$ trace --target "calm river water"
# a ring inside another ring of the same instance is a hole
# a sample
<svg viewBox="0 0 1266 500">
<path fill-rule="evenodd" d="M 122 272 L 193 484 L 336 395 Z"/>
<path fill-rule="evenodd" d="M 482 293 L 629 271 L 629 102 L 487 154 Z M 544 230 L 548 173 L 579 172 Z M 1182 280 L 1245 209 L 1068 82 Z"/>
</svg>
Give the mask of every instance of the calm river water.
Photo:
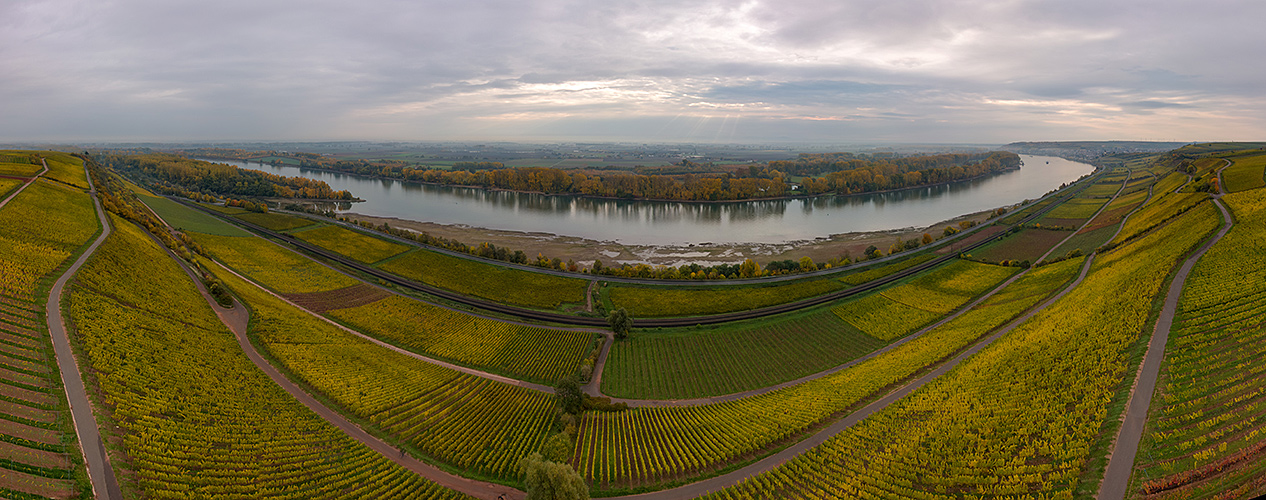
<svg viewBox="0 0 1266 500">
<path fill-rule="evenodd" d="M 1025 165 L 1017 171 L 950 185 L 879 194 L 844 196 L 823 196 L 806 199 L 712 203 L 699 203 L 590 199 L 573 196 L 554 196 L 438 186 L 378 179 L 294 167 L 208 159 L 285 176 L 299 176 L 322 180 L 337 190 L 348 190 L 367 201 L 339 207 L 341 212 L 526 232 L 541 232 L 641 245 L 716 243 L 777 242 L 811 239 L 840 233 L 922 227 L 962 215 L 1036 198 L 1093 170 L 1091 165 L 1052 157 L 1021 155 Z"/>
</svg>

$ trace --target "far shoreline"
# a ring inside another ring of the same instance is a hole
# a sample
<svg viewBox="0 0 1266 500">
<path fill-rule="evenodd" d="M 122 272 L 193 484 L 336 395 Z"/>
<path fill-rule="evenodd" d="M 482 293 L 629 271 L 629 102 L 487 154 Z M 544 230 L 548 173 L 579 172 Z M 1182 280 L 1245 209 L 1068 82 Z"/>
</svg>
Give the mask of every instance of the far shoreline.
<svg viewBox="0 0 1266 500">
<path fill-rule="evenodd" d="M 260 165 L 296 168 L 320 172 L 345 175 L 366 179 L 379 180 L 389 180 L 398 182 L 432 186 L 483 190 L 491 192 L 505 192 L 523 194 L 531 194 L 554 197 L 568 197 L 614 201 L 709 204 L 756 202 L 809 199 L 831 196 L 846 197 L 884 194 L 944 186 L 973 181 L 989 177 L 1017 171 L 1023 167 L 1010 168 L 995 172 L 989 172 L 962 179 L 883 190 L 844 194 L 833 192 L 808 195 L 789 195 L 774 197 L 730 199 L 726 200 L 685 200 L 637 197 L 618 197 L 591 195 L 580 193 L 552 193 L 537 191 L 526 191 L 474 185 L 449 184 L 363 174 L 319 167 L 305 167 L 288 164 L 275 165 L 271 163 L 231 158 L 217 158 L 208 156 L 196 157 L 189 156 L 192 159 L 213 162 L 218 161 L 233 161 L 245 163 L 256 163 Z M 358 198 L 357 201 L 365 201 Z"/>
</svg>

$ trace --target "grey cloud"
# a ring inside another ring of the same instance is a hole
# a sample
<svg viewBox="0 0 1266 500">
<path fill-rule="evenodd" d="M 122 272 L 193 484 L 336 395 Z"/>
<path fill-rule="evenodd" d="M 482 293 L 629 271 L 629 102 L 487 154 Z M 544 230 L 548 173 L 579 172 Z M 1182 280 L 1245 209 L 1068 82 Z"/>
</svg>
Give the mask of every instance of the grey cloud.
<svg viewBox="0 0 1266 500">
<path fill-rule="evenodd" d="M 1195 112 L 1239 117 L 1234 134 L 1260 134 L 1266 130 L 1262 61 L 1264 54 L 1256 25 L 1266 12 L 1266 2 L 1243 1 L 1118 3 L 1086 0 L 986 3 L 964 0 L 819 0 L 735 2 L 712 0 L 579 1 L 302 1 L 31 0 L 0 3 L 0 98 L 10 119 L 0 122 L 0 140 L 97 138 L 186 139 L 442 139 L 457 135 L 578 134 L 694 136 L 700 140 L 793 136 L 835 140 L 843 133 L 921 141 L 1005 142 L 1012 139 L 1127 134 L 1116 138 L 1168 136 L 1176 118 Z M 1114 124 L 1118 113 L 1133 126 L 1092 128 L 1070 115 Z M 579 81 L 602 82 L 601 91 L 571 91 L 566 84 Z M 1003 105 L 999 101 L 1034 101 L 1033 105 Z"/>
</svg>

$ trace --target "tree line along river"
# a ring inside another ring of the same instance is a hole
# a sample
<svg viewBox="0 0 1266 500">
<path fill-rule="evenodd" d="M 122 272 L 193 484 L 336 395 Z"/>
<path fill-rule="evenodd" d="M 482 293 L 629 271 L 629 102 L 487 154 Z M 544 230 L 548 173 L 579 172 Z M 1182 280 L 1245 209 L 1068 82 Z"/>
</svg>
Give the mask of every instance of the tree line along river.
<svg viewBox="0 0 1266 500">
<path fill-rule="evenodd" d="M 567 195 L 549 195 L 433 185 L 360 176 L 291 166 L 224 160 L 206 160 L 287 176 L 298 176 L 325 181 L 335 190 L 347 190 L 367 201 L 337 205 L 335 211 L 493 229 L 548 233 L 636 245 L 659 245 L 701 243 L 770 243 L 811 239 L 835 234 L 927 226 L 951 218 L 1032 199 L 1093 171 L 1093 166 L 1056 157 L 1020 155 L 1025 165 L 1019 170 L 951 184 L 883 193 L 772 200 L 711 203 L 598 199 Z"/>
</svg>

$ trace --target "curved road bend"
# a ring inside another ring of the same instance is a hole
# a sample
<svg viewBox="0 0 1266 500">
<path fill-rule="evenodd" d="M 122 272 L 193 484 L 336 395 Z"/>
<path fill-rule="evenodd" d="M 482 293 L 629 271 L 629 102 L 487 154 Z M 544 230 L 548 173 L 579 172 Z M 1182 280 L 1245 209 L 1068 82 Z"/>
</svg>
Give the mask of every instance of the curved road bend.
<svg viewBox="0 0 1266 500">
<path fill-rule="evenodd" d="M 1125 498 L 1133 470 L 1135 459 L 1145 426 L 1148 412 L 1155 388 L 1168 337 L 1187 276 L 1199 259 L 1216 243 L 1227 234 L 1233 225 L 1233 218 L 1218 198 L 1212 200 L 1221 211 L 1225 224 L 1221 230 L 1187 259 L 1175 275 L 1168 290 L 1143 361 L 1140 367 L 1114 447 L 1110 452 L 1108 465 L 1097 498 L 1101 500 L 1120 500 Z"/>
<path fill-rule="evenodd" d="M 13 192 L 3 200 L 0 200 L 0 208 L 3 208 L 8 202 L 14 198 L 40 177 L 48 171 L 45 159 L 41 158 L 41 161 L 44 166 L 44 169 L 29 179 L 20 187 Z"/>
<path fill-rule="evenodd" d="M 736 485 L 749 478 L 769 471 L 823 443 L 875 413 L 921 388 L 929 382 L 950 371 L 967 358 L 975 354 L 1052 304 L 1078 286 L 1086 276 L 1094 259 L 1093 253 L 1086 260 L 1078 277 L 1057 294 L 938 368 L 913 382 L 852 414 L 840 421 L 781 451 L 752 464 L 729 473 L 675 488 L 653 492 L 612 498 L 646 500 L 672 500 L 682 498 L 696 498 Z"/>
<path fill-rule="evenodd" d="M 335 411 L 322 404 L 297 385 L 293 383 L 261 356 L 248 339 L 249 310 L 234 298 L 234 307 L 227 309 L 219 305 L 209 293 L 195 272 L 168 250 L 168 255 L 181 266 L 219 318 L 234 334 L 240 346 L 249 359 L 271 379 L 299 402 L 350 437 L 395 463 L 436 484 L 481 499 L 507 498 L 517 500 L 525 498 L 525 493 L 508 486 L 469 479 L 449 473 L 401 452 L 400 449 L 373 436 Z"/>
<path fill-rule="evenodd" d="M 96 194 L 85 163 L 85 173 L 88 178 L 89 189 L 102 229 L 101 234 L 57 280 L 50 291 L 46 309 L 46 316 L 52 342 L 71 413 L 72 419 L 88 471 L 90 481 L 96 498 L 121 499 L 122 495 L 101 438 L 76 360 L 70 345 L 61 311 L 61 299 L 65 285 L 112 232 L 110 222 Z"/>
</svg>

